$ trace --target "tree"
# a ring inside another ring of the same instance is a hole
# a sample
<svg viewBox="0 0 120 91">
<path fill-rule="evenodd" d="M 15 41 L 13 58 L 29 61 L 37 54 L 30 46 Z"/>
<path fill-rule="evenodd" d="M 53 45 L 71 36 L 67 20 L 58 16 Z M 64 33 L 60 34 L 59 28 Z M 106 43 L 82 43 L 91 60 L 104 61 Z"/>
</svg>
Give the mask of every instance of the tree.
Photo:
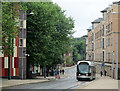
<svg viewBox="0 0 120 91">
<path fill-rule="evenodd" d="M 85 56 L 86 52 L 86 39 L 83 37 L 79 38 L 73 38 L 72 44 L 73 46 L 73 59 L 76 63 L 77 60 L 81 60 L 85 59 L 86 54 Z"/>
<path fill-rule="evenodd" d="M 65 54 L 69 49 L 71 39 L 70 35 L 72 34 L 72 29 L 74 26 L 74 22 L 72 18 L 70 17 L 67 18 L 64 13 L 66 11 L 61 10 L 61 8 L 56 4 L 51 3 L 53 2 L 44 2 L 46 3 L 40 2 L 35 3 L 37 2 L 27 3 L 29 2 L 23 4 L 26 6 L 27 6 L 28 10 L 27 13 L 34 12 L 34 15 L 32 16 L 27 17 L 27 28 L 28 32 L 27 37 L 27 51 L 30 55 L 30 57 L 28 57 L 28 65 L 40 64 L 42 66 L 53 66 L 51 65 L 56 64 L 60 63 L 60 62 L 62 58 L 62 54 Z"/>
<path fill-rule="evenodd" d="M 72 60 L 73 59 L 69 56 L 67 56 L 63 59 L 67 62 L 65 63 L 72 63 L 71 59 Z"/>
<path fill-rule="evenodd" d="M 17 37 L 18 33 L 18 26 L 17 28 L 18 24 L 19 21 L 15 21 L 19 19 L 19 17 L 18 13 L 20 13 L 15 9 L 17 9 L 16 6 L 18 3 L 14 3 L 6 2 L 8 3 L 3 3 L 2 6 L 2 40 L 3 38 L 2 45 L 2 49 L 6 55 L 10 55 L 11 56 L 13 51 L 14 45 L 13 47 L 14 42 L 13 44 L 13 39 L 15 39 Z"/>
</svg>

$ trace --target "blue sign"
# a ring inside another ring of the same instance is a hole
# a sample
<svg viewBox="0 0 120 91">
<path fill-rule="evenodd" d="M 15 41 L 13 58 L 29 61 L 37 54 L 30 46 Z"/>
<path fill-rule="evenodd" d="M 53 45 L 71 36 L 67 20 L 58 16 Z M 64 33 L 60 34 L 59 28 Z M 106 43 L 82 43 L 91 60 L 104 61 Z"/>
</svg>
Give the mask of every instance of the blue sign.
<svg viewBox="0 0 120 91">
<path fill-rule="evenodd" d="M 104 63 L 102 63 L 102 67 L 104 67 Z"/>
</svg>

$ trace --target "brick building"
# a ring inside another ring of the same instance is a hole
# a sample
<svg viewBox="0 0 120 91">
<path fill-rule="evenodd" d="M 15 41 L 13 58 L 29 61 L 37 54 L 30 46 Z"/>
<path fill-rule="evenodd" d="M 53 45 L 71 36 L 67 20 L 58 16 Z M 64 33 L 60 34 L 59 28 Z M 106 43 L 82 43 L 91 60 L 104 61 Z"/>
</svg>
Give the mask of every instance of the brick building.
<svg viewBox="0 0 120 91">
<path fill-rule="evenodd" d="M 113 2 L 112 5 L 111 5 L 100 12 L 104 15 L 103 16 L 102 18 L 99 18 L 92 22 L 92 28 L 86 30 L 88 30 L 87 49 L 87 54 L 86 59 L 92 60 L 95 61 L 98 67 L 97 66 L 97 70 L 98 74 L 101 70 L 105 70 L 107 71 L 107 75 L 112 77 L 113 78 L 117 79 L 120 78 L 120 73 L 119 75 L 120 67 L 120 41 L 119 43 L 120 35 L 120 6 L 120 2 Z M 93 58 L 91 59 L 89 55 L 90 55 L 91 51 L 90 51 L 92 48 L 93 52 L 92 52 L 94 56 L 92 56 Z M 91 38 L 93 38 L 93 42 L 92 40 Z"/>
<path fill-rule="evenodd" d="M 21 10 L 20 11 L 18 10 L 20 14 L 20 21 L 21 19 L 20 23 L 20 27 L 18 29 L 19 33 L 17 38 L 13 40 L 15 41 L 13 41 L 14 43 L 14 52 L 12 56 L 11 57 L 11 77 L 13 78 L 17 78 L 26 79 L 26 13 Z M 8 60 L 8 56 L 4 54 L 2 50 L 0 52 L 0 65 L 1 63 L 0 68 L 1 74 L 0 72 L 0 77 L 8 77 L 8 62 L 9 64 Z M 1 49 L 3 47 L 1 46 L 0 46 Z"/>
<path fill-rule="evenodd" d="M 64 64 L 67 66 L 72 66 L 73 64 L 73 52 L 72 51 L 66 54 L 65 53 L 63 57 L 64 61 Z M 67 61 L 69 62 L 66 62 Z"/>
</svg>

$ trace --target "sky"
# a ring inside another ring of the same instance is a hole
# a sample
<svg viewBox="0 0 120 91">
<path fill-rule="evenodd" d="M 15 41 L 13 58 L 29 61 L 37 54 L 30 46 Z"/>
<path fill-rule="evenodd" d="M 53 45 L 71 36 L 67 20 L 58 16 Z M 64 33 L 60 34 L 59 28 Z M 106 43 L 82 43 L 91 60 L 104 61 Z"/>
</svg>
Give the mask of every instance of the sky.
<svg viewBox="0 0 120 91">
<path fill-rule="evenodd" d="M 99 11 L 101 11 L 107 7 L 113 3 L 111 2 L 118 1 L 120 0 L 52 0 L 53 2 L 58 4 L 62 9 L 62 10 L 66 10 L 65 14 L 66 14 L 67 17 L 71 17 L 70 16 L 75 20 L 75 28 L 73 30 L 76 32 L 73 35 L 73 37 L 82 37 L 83 35 L 87 35 L 87 30 L 85 29 L 87 29 L 91 26 L 91 22 L 98 18 L 102 18 L 102 13 Z"/>
</svg>

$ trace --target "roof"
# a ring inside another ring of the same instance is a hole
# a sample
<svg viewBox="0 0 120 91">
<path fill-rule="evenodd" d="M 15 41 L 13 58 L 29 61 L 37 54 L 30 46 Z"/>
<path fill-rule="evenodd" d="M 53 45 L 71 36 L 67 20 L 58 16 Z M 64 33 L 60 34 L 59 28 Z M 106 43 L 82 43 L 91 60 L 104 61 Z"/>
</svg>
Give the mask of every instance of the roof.
<svg viewBox="0 0 120 91">
<path fill-rule="evenodd" d="M 103 19 L 104 18 L 99 18 L 95 20 L 91 23 L 93 24 L 94 23 L 100 23 Z"/>
<path fill-rule="evenodd" d="M 100 12 L 104 12 L 102 13 L 107 12 L 107 10 L 111 7 L 109 7 L 105 8 L 105 9 Z"/>
<path fill-rule="evenodd" d="M 83 37 L 88 37 L 88 35 L 84 35 Z"/>
<path fill-rule="evenodd" d="M 92 30 L 92 26 L 91 26 L 87 29 L 88 31 Z"/>
<path fill-rule="evenodd" d="M 113 4 L 115 4 L 120 5 L 120 1 L 116 1 L 118 2 L 113 2 Z"/>
</svg>

